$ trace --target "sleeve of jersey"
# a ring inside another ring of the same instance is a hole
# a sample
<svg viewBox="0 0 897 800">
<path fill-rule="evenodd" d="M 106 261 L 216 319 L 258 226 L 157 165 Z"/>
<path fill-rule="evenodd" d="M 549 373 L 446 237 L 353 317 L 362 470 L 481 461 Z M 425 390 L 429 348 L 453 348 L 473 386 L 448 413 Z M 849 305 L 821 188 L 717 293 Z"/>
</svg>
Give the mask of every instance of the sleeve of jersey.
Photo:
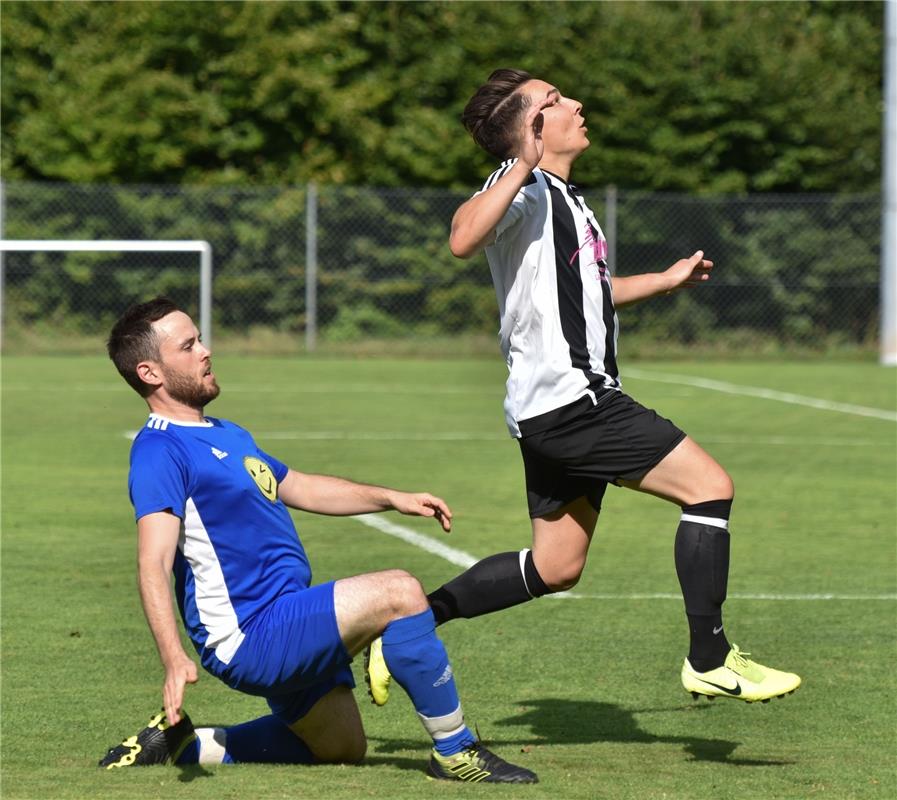
<svg viewBox="0 0 897 800">
<path fill-rule="evenodd" d="M 259 448 L 257 448 L 259 457 L 268 464 L 272 471 L 278 484 L 281 483 L 288 473 L 288 467 L 280 461 Z"/>
<path fill-rule="evenodd" d="M 495 229 L 495 239 L 496 243 L 510 238 L 516 235 L 520 228 L 519 222 L 526 216 L 535 212 L 538 203 L 535 180 L 519 190 L 504 216 Z"/>
<path fill-rule="evenodd" d="M 189 495 L 187 466 L 184 462 L 184 458 L 171 444 L 162 439 L 154 438 L 136 442 L 132 451 L 129 478 L 129 492 L 137 520 L 146 515 L 161 511 L 169 511 L 183 520 L 185 513 L 187 499 Z"/>
</svg>

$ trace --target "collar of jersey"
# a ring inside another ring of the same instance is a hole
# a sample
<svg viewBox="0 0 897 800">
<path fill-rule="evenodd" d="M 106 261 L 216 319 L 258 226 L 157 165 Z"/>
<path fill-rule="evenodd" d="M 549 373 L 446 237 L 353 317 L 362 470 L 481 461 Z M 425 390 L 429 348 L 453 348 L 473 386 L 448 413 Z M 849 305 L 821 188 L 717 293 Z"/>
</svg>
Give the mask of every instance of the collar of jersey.
<svg viewBox="0 0 897 800">
<path fill-rule="evenodd" d="M 550 176 L 560 182 L 565 186 L 573 187 L 573 184 L 554 173 L 546 169 L 539 167 L 538 169 L 546 175 Z"/>
<path fill-rule="evenodd" d="M 207 419 L 204 418 L 204 422 L 192 422 L 175 420 L 156 413 L 149 413 L 149 419 L 156 419 L 165 421 L 172 425 L 187 427 L 212 427 L 213 423 Z"/>
</svg>

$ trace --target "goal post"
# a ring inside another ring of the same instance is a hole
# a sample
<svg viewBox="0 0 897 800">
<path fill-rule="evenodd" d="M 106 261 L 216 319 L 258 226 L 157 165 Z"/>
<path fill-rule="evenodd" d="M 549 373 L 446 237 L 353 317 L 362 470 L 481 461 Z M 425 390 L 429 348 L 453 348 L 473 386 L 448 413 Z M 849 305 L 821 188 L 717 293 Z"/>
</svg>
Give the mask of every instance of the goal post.
<svg viewBox="0 0 897 800">
<path fill-rule="evenodd" d="M 154 252 L 198 253 L 200 260 L 199 330 L 207 346 L 211 345 L 212 279 L 212 248 L 208 241 L 200 240 L 14 240 L 0 239 L 0 252 L 109 252 L 113 253 L 130 252 Z M 3 329 L 3 279 L 0 275 L 0 333 Z"/>
</svg>

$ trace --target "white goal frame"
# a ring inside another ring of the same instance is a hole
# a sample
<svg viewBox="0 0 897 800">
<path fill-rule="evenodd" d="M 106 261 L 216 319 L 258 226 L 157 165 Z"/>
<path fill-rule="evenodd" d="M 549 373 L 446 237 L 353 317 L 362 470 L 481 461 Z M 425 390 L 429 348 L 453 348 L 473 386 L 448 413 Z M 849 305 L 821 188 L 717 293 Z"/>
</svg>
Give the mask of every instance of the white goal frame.
<svg viewBox="0 0 897 800">
<path fill-rule="evenodd" d="M 209 242 L 202 240 L 14 240 L 0 239 L 0 253 L 5 252 L 165 252 L 200 253 L 200 268 L 199 327 L 204 343 L 211 347 L 212 275 L 212 249 Z M 3 329 L 3 269 L 0 265 L 0 333 Z"/>
</svg>

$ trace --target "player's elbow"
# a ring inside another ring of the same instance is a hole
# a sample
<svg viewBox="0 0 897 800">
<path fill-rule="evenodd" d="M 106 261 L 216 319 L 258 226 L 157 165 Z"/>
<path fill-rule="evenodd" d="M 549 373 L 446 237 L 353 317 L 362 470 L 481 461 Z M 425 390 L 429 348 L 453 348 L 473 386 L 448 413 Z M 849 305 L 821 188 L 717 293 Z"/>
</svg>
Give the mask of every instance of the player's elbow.
<svg viewBox="0 0 897 800">
<path fill-rule="evenodd" d="M 455 257 L 465 259 L 472 257 L 478 253 L 488 238 L 477 225 L 476 219 L 468 214 L 458 213 L 452 222 L 449 244 L 450 250 Z"/>
<path fill-rule="evenodd" d="M 465 259 L 472 257 L 476 252 L 476 248 L 470 240 L 462 234 L 453 230 L 449 240 L 449 246 L 452 253 L 456 258 Z"/>
</svg>

